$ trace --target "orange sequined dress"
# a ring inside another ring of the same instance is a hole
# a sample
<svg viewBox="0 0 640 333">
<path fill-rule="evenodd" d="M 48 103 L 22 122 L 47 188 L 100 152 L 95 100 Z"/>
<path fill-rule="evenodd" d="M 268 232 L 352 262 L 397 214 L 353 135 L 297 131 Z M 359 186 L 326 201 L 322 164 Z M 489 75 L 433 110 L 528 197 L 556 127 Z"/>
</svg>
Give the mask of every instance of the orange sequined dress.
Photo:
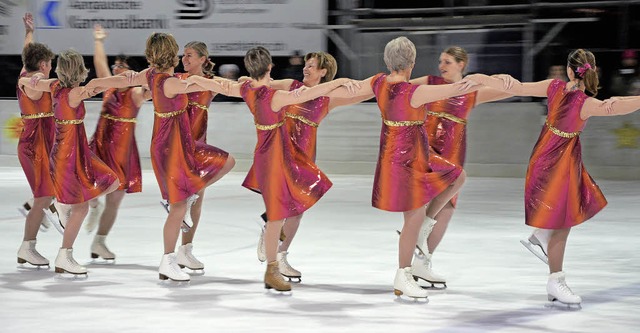
<svg viewBox="0 0 640 333">
<path fill-rule="evenodd" d="M 187 94 L 189 101 L 187 110 L 189 115 L 193 137 L 195 141 L 200 141 L 206 143 L 206 138 L 208 122 L 208 114 L 210 105 L 216 93 L 208 90 L 207 91 L 193 92 Z M 183 80 L 189 77 L 189 73 L 179 73 L 175 76 Z M 211 79 L 211 76 L 204 76 L 207 78 Z"/>
<path fill-rule="evenodd" d="M 49 159 L 55 136 L 55 126 L 52 107 L 52 99 L 51 94 L 47 92 L 43 92 L 39 100 L 31 100 L 19 87 L 16 92 L 20 109 L 23 126 L 19 139 L 17 149 L 18 158 L 32 191 L 34 198 L 45 197 L 49 196 L 53 197 L 55 193 L 54 185 L 51 176 Z M 26 73 L 24 73 L 19 77 L 24 77 Z"/>
<path fill-rule="evenodd" d="M 257 141 L 252 168 L 255 172 L 257 189 L 262 195 L 266 208 L 267 219 L 271 221 L 299 215 L 311 207 L 328 191 L 332 184 L 326 176 L 314 163 L 310 157 L 306 154 L 293 142 L 285 124 L 285 113 L 284 108 L 275 113 L 270 107 L 272 98 L 276 91 L 265 86 L 253 88 L 250 82 L 245 82 L 241 87 L 241 94 L 253 115 L 257 133 Z"/>
<path fill-rule="evenodd" d="M 430 155 L 427 131 L 424 125 L 426 116 L 426 108 L 422 106 L 417 108 L 412 107 L 410 101 L 413 94 L 418 87 L 407 82 L 401 82 L 391 83 L 386 81 L 387 75 L 381 73 L 376 75 L 371 81 L 372 89 L 375 95 L 382 117 L 382 127 L 381 131 L 379 156 L 374 180 L 372 202 L 373 206 L 386 211 L 401 212 L 417 209 L 425 205 L 432 199 L 443 191 L 458 178 L 462 171 L 461 167 L 446 160 L 435 154 Z"/>
<path fill-rule="evenodd" d="M 50 156 L 50 165 L 53 181 L 55 185 L 55 195 L 58 202 L 66 204 L 76 204 L 88 201 L 104 193 L 117 179 L 116 175 L 89 147 L 83 121 L 86 113 L 83 101 L 76 107 L 69 106 L 69 92 L 73 89 L 60 86 L 60 81 L 56 80 L 51 85 L 54 114 L 56 125 L 55 141 Z"/>
<path fill-rule="evenodd" d="M 142 190 L 140 159 L 135 136 L 136 120 L 139 109 L 132 97 L 133 87 L 122 91 L 115 89 L 108 89 L 104 94 L 101 116 L 97 124 L 96 130 L 89 144 L 90 148 L 116 173 L 120 182 L 119 190 L 124 190 L 128 193 L 136 193 Z"/>
<path fill-rule="evenodd" d="M 581 90 L 566 91 L 566 82 L 559 80 L 553 80 L 547 89 L 548 103 L 548 113 L 545 125 L 533 150 L 526 175 L 525 188 L 525 210 L 526 224 L 534 227 L 548 229 L 560 229 L 573 227 L 591 218 L 606 206 L 607 202 L 599 187 L 585 169 L 581 156 L 580 132 L 584 129 L 587 121 L 580 119 L 580 112 L 587 97 Z"/>
<path fill-rule="evenodd" d="M 163 199 L 167 200 L 170 204 L 182 201 L 201 190 L 224 166 L 228 157 L 228 153 L 217 148 L 194 140 L 192 136 L 191 127 L 187 111 L 188 103 L 188 98 L 186 94 L 179 94 L 172 98 L 166 97 L 163 89 L 165 81 L 173 76 L 169 74 L 157 72 L 153 69 L 149 69 L 146 74 L 152 96 L 155 114 L 151 146 L 150 150 L 152 165 Z"/>
</svg>

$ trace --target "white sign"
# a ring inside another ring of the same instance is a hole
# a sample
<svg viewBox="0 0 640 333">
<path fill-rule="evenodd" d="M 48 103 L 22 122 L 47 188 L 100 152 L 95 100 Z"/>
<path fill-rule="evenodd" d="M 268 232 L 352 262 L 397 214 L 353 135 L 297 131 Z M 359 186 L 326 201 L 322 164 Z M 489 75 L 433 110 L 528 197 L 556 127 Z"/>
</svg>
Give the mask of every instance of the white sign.
<svg viewBox="0 0 640 333">
<path fill-rule="evenodd" d="M 46 44 L 56 52 L 72 47 L 85 55 L 93 54 L 93 25 L 100 24 L 110 33 L 104 45 L 108 54 L 143 55 L 146 39 L 153 32 L 167 32 L 173 34 L 181 46 L 193 40 L 206 42 L 213 56 L 243 56 L 249 48 L 260 45 L 270 50 L 273 55 L 289 55 L 295 50 L 300 50 L 304 53 L 325 50 L 325 38 L 322 31 L 312 27 L 326 24 L 327 8 L 326 0 L 110 0 L 97 1 L 78 0 L 0 0 L 0 54 L 21 54 L 24 36 L 23 14 L 28 11 L 33 13 L 36 25 L 35 40 Z"/>
</svg>

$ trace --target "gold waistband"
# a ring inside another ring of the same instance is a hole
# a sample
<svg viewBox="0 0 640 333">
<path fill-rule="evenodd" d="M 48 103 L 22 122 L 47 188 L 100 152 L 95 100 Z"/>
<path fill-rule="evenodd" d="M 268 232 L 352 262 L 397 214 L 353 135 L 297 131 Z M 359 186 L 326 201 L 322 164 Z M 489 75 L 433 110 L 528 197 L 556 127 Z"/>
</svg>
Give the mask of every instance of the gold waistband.
<svg viewBox="0 0 640 333">
<path fill-rule="evenodd" d="M 388 126 L 397 127 L 412 126 L 416 126 L 423 125 L 425 122 L 421 120 L 407 121 L 393 121 L 385 119 L 383 119 L 384 124 Z"/>
<path fill-rule="evenodd" d="M 284 124 L 284 120 L 280 122 L 275 124 L 269 125 L 264 125 L 258 124 L 256 123 L 255 125 L 258 130 L 272 130 L 281 126 Z"/>
<path fill-rule="evenodd" d="M 575 132 L 565 132 L 560 130 L 553 126 L 547 121 L 545 121 L 545 124 L 549 129 L 554 134 L 564 138 L 573 138 L 577 136 L 581 133 L 581 131 Z"/>
<path fill-rule="evenodd" d="M 155 115 L 161 118 L 168 118 L 176 116 L 181 114 L 185 112 L 186 110 L 187 109 L 183 109 L 181 110 L 166 112 L 158 112 L 154 110 Z"/>
<path fill-rule="evenodd" d="M 290 118 L 295 119 L 302 122 L 303 123 L 313 127 L 318 127 L 319 125 L 319 124 L 310 120 L 309 119 L 302 116 L 286 112 L 285 116 Z"/>
<path fill-rule="evenodd" d="M 187 104 L 190 106 L 194 106 L 201 109 L 205 111 L 208 111 L 209 109 L 207 106 L 196 102 L 191 101 Z"/>
<path fill-rule="evenodd" d="M 445 112 L 441 112 L 427 111 L 427 114 L 433 116 L 440 118 L 442 118 L 461 124 L 466 125 L 468 121 L 464 119 Z"/>
<path fill-rule="evenodd" d="M 53 117 L 55 113 L 51 112 L 43 112 L 41 113 L 24 115 L 23 113 L 21 116 L 22 119 L 35 119 L 49 117 Z"/>
<path fill-rule="evenodd" d="M 66 125 L 76 125 L 81 124 L 83 123 L 83 119 L 73 119 L 69 120 L 57 119 L 56 117 L 55 121 L 57 124 Z"/>
<path fill-rule="evenodd" d="M 136 118 L 129 118 L 112 116 L 112 115 L 105 113 L 101 113 L 101 117 L 114 121 L 120 122 L 135 123 L 137 122 Z"/>
</svg>

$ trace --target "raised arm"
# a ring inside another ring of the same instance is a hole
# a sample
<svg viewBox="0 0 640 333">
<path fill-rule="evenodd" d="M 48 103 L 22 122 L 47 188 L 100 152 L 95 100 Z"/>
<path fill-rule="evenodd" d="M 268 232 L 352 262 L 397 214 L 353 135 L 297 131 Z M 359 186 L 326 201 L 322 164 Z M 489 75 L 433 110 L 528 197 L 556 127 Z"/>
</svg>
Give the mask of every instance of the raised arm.
<svg viewBox="0 0 640 333">
<path fill-rule="evenodd" d="M 31 13 L 27 12 L 23 18 L 23 22 L 25 27 L 25 37 L 23 45 L 23 49 L 32 42 L 33 42 L 33 38 L 34 26 L 33 17 Z M 20 74 L 21 74 L 27 71 L 26 70 L 23 66 L 20 72 Z"/>
<path fill-rule="evenodd" d="M 341 78 L 332 81 L 323 83 L 313 87 L 311 87 L 302 91 L 298 94 L 293 94 L 289 92 L 280 90 L 276 91 L 272 100 L 271 105 L 272 110 L 277 111 L 285 106 L 305 102 L 327 94 L 331 91 L 342 85 L 352 81 L 351 79 Z"/>
<path fill-rule="evenodd" d="M 94 52 L 93 61 L 96 72 L 96 77 L 101 78 L 112 76 L 109 69 L 107 56 L 104 47 L 104 40 L 107 36 L 106 31 L 99 25 L 95 25 L 93 34 L 94 38 Z"/>
<path fill-rule="evenodd" d="M 583 120 L 585 120 L 593 116 L 615 116 L 628 114 L 637 111 L 640 107 L 640 96 L 628 96 L 624 97 L 611 97 L 610 99 L 603 101 L 593 98 L 588 98 L 584 104 L 580 115 Z"/>
</svg>

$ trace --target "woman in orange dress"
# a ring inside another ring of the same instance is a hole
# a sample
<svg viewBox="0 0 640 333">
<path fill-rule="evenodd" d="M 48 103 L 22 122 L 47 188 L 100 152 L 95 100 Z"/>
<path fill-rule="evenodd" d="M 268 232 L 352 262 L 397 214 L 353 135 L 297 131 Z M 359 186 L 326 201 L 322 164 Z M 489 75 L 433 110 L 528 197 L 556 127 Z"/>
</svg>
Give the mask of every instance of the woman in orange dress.
<svg viewBox="0 0 640 333">
<path fill-rule="evenodd" d="M 55 261 L 55 272 L 60 273 L 66 272 L 78 275 L 87 273 L 86 267 L 80 265 L 74 260 L 72 247 L 82 223 L 88 211 L 88 201 L 116 190 L 120 185 L 116 174 L 89 149 L 83 122 L 85 111 L 83 100 L 91 97 L 101 91 L 89 86 L 81 87 L 80 83 L 86 79 L 88 71 L 85 67 L 83 57 L 74 50 L 66 50 L 58 55 L 56 71 L 58 79 L 42 80 L 45 75 L 35 75 L 30 78 L 21 78 L 18 83 L 20 88 L 29 85 L 35 90 L 51 92 L 53 99 L 53 109 L 56 126 L 55 141 L 50 154 L 50 170 L 54 186 L 56 199 L 55 207 L 59 214 L 59 220 L 52 221 L 55 225 L 64 229 L 62 245 Z"/>
<path fill-rule="evenodd" d="M 151 97 L 150 92 L 142 87 L 129 87 L 119 89 L 111 88 L 104 92 L 101 114 L 93 136 L 90 141 L 89 146 L 97 156 L 101 159 L 117 174 L 120 184 L 117 190 L 106 195 L 105 204 L 96 199 L 89 201 L 89 211 L 85 228 L 90 233 L 98 225 L 98 229 L 91 245 L 91 257 L 109 260 L 115 260 L 115 255 L 106 245 L 106 238 L 115 223 L 119 207 L 126 193 L 136 193 L 142 191 L 142 180 L 139 154 L 135 136 L 136 118 L 143 103 Z M 122 74 L 130 69 L 126 56 L 117 56 L 110 72 L 104 46 L 104 40 L 107 36 L 107 32 L 98 24 L 94 28 L 94 65 L 98 79 Z"/>
</svg>

